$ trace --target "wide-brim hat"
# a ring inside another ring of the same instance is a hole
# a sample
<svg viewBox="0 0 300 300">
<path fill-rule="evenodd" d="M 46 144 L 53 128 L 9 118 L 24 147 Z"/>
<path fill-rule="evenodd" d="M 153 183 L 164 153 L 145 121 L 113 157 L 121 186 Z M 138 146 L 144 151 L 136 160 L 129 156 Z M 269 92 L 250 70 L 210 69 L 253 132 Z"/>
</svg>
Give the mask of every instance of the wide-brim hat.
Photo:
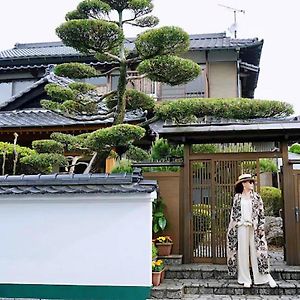
<svg viewBox="0 0 300 300">
<path fill-rule="evenodd" d="M 254 177 L 250 174 L 242 174 L 238 177 L 238 181 L 235 183 L 235 187 L 240 183 L 247 181 L 249 181 L 250 180 L 255 182 L 255 181 Z"/>
</svg>

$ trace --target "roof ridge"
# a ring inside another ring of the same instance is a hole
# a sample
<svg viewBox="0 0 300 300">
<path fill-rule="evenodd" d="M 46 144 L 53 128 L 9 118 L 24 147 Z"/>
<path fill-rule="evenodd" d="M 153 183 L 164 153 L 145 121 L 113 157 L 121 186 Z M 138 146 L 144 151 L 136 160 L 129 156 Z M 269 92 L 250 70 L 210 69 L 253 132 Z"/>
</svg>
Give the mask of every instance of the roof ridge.
<svg viewBox="0 0 300 300">
<path fill-rule="evenodd" d="M 48 42 L 28 43 L 16 43 L 13 49 L 18 49 L 31 48 L 35 48 L 52 47 L 63 47 L 61 46 L 68 47 L 64 45 L 62 41 L 50 41 L 52 42 Z"/>
</svg>

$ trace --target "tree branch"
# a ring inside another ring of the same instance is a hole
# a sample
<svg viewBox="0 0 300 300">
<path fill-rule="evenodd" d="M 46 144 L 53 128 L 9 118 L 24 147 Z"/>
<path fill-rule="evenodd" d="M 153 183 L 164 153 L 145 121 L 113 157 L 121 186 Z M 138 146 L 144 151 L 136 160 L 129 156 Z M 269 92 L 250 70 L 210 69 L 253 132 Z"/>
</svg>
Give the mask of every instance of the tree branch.
<svg viewBox="0 0 300 300">
<path fill-rule="evenodd" d="M 146 77 L 148 75 L 146 74 L 141 74 L 143 75 L 135 76 L 131 76 L 127 78 L 127 82 L 128 81 L 139 79 L 142 79 Z"/>
<path fill-rule="evenodd" d="M 99 100 L 96 101 L 99 102 L 100 102 L 107 97 L 116 93 L 117 93 L 117 90 L 112 90 L 114 91 L 111 91 L 102 95 L 99 99 Z"/>
<path fill-rule="evenodd" d="M 118 60 L 116 61 L 121 62 L 121 60 L 118 56 L 111 54 L 113 53 L 108 52 L 104 52 L 104 54 L 113 59 Z"/>
<path fill-rule="evenodd" d="M 91 170 L 93 164 L 96 159 L 97 155 L 97 152 L 94 152 L 92 157 L 87 167 L 83 173 L 84 174 L 89 174 Z"/>
<path fill-rule="evenodd" d="M 121 68 L 119 67 L 115 67 L 110 70 L 104 73 L 100 73 L 101 76 L 107 75 L 111 73 L 116 70 L 119 70 Z"/>
<path fill-rule="evenodd" d="M 101 120 L 105 120 L 107 119 L 115 116 L 115 106 L 109 113 L 105 114 L 100 114 L 88 116 L 75 116 L 68 113 L 55 110 L 53 111 L 56 113 L 62 116 L 72 119 L 76 121 L 92 121 Z"/>
<path fill-rule="evenodd" d="M 148 125 L 160 119 L 159 118 L 158 116 L 157 116 L 155 116 L 141 123 L 137 124 L 139 126 L 143 127 Z"/>
</svg>

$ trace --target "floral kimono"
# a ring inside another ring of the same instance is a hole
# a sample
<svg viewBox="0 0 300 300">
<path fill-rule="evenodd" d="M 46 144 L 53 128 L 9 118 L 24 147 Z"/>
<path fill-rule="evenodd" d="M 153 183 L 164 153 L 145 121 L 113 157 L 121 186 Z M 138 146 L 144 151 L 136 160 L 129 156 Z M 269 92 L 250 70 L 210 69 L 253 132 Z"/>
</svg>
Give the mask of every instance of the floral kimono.
<svg viewBox="0 0 300 300">
<path fill-rule="evenodd" d="M 254 232 L 254 242 L 255 246 L 258 265 L 258 269 L 259 273 L 264 274 L 269 274 L 269 266 L 268 251 L 264 228 L 265 222 L 263 202 L 259 194 L 253 192 L 251 193 L 252 205 L 252 221 Z M 233 205 L 231 211 L 231 215 L 227 233 L 227 261 L 228 271 L 229 275 L 233 276 L 237 275 L 238 267 L 237 263 L 238 237 L 238 223 L 241 219 L 241 194 L 235 194 L 233 201 Z"/>
</svg>

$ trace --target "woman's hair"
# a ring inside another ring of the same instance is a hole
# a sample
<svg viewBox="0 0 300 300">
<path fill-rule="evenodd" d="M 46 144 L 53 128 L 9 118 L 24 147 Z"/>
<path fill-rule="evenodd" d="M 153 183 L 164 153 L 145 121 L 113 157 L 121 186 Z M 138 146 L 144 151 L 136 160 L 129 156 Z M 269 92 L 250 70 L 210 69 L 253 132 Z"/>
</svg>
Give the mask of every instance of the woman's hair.
<svg viewBox="0 0 300 300">
<path fill-rule="evenodd" d="M 242 193 L 244 189 L 242 182 L 239 182 L 235 187 L 235 193 Z"/>
</svg>

